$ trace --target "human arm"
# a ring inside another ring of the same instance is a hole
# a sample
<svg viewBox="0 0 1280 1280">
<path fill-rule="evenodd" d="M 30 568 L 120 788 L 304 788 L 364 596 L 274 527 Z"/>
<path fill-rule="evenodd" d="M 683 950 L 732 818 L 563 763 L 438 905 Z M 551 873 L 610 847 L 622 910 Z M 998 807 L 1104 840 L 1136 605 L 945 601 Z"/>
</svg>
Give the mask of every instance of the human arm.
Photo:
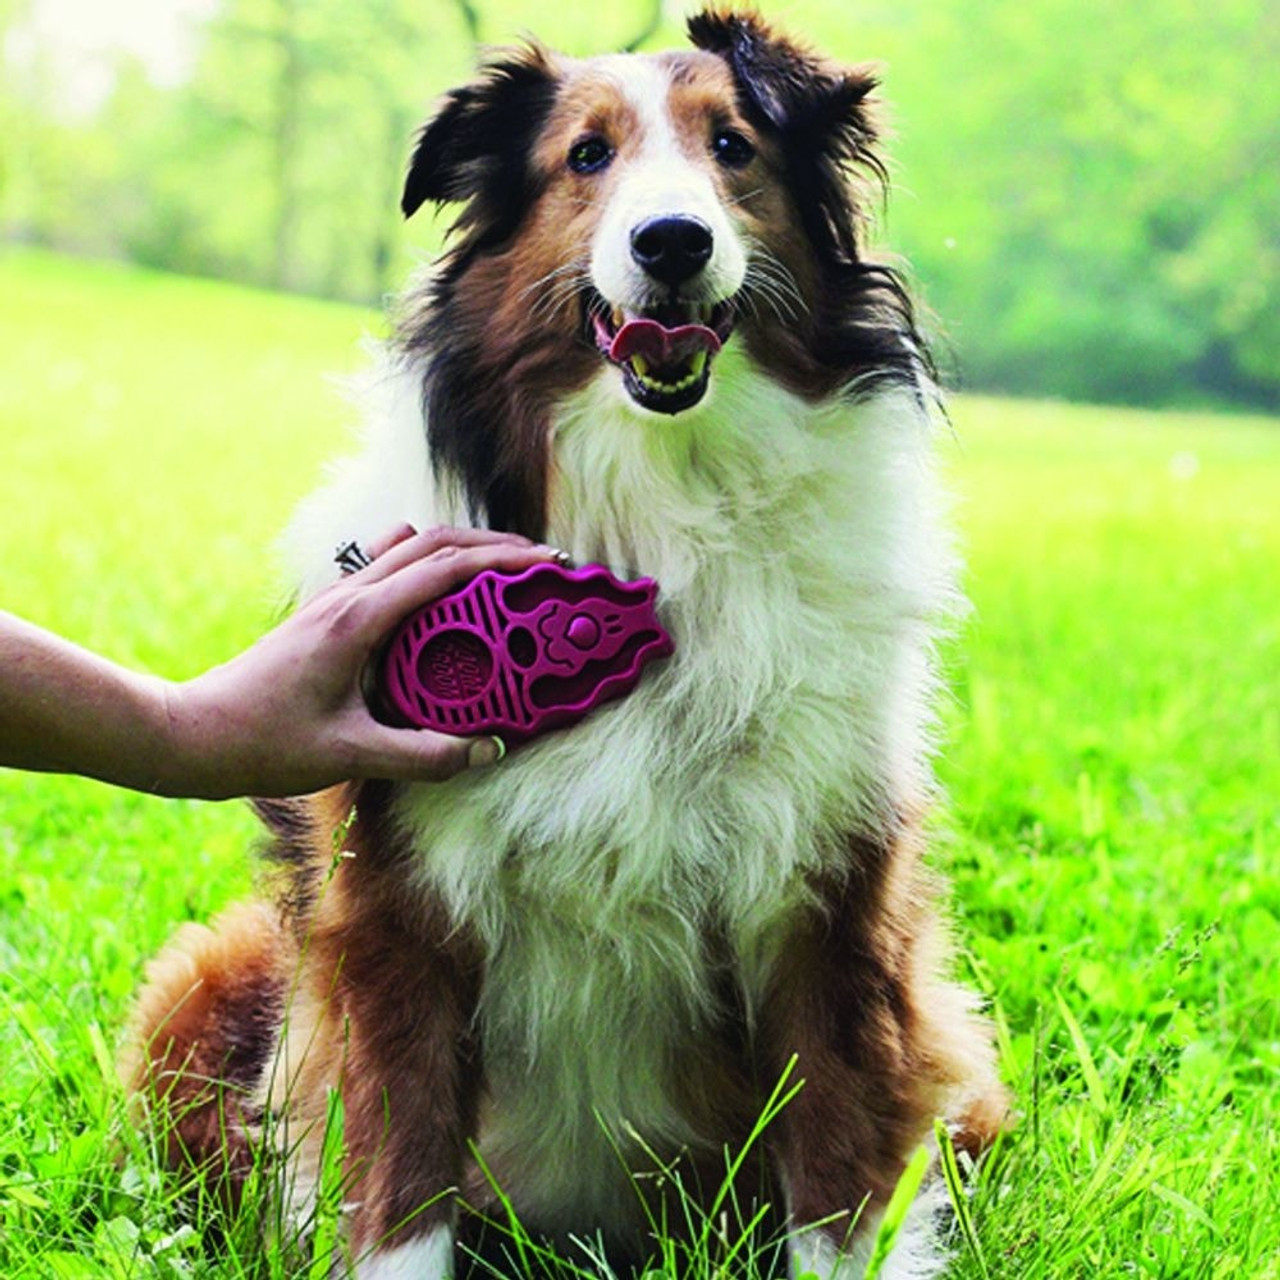
<svg viewBox="0 0 1280 1280">
<path fill-rule="evenodd" d="M 0 766 L 80 774 L 142 791 L 212 799 L 305 793 L 353 776 L 441 780 L 475 763 L 491 763 L 501 750 L 494 739 L 466 739 L 381 725 L 368 713 L 360 686 L 365 667 L 385 634 L 414 608 L 460 585 L 487 567 L 517 572 L 556 554 L 515 537 L 473 530 L 439 530 L 402 537 L 371 564 L 319 593 L 256 644 L 224 664 L 182 684 L 131 671 L 0 611 Z"/>
</svg>

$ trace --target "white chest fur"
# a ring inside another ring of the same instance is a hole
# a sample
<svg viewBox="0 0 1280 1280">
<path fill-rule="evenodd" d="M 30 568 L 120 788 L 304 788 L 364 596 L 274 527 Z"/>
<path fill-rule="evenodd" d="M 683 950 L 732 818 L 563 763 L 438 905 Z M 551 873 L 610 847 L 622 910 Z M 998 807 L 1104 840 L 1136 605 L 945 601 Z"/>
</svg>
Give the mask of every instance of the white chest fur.
<svg viewBox="0 0 1280 1280">
<path fill-rule="evenodd" d="M 925 787 L 932 644 L 953 603 L 953 564 L 931 472 L 927 416 L 907 392 L 814 408 L 759 377 L 731 345 L 718 361 L 713 397 L 688 413 L 666 420 L 635 410 L 608 375 L 567 406 L 556 423 L 549 535 L 576 559 L 658 579 L 662 615 L 677 643 L 676 656 L 647 673 L 637 691 L 571 730 L 527 745 L 494 770 L 403 791 L 398 812 L 422 853 L 418 874 L 480 936 L 489 959 L 482 1015 L 486 1065 L 501 1103 L 484 1144 L 509 1168 L 530 1161 L 548 1205 L 567 1202 L 545 1162 L 549 1158 L 581 1191 L 610 1159 L 595 1113 L 614 1131 L 641 1114 L 653 1138 L 689 1140 L 662 1102 L 672 1043 L 700 1019 L 710 998 L 700 958 L 704 925 L 713 921 L 735 948 L 748 996 L 768 968 L 771 924 L 803 893 L 804 875 L 834 855 L 840 837 L 879 826 L 881 817 Z M 397 518 L 424 524 L 457 519 L 456 503 L 431 486 L 415 385 L 392 379 L 362 455 L 301 511 L 291 541 L 310 550 L 310 587 L 331 575 L 315 556 L 352 536 L 369 537 Z"/>
</svg>

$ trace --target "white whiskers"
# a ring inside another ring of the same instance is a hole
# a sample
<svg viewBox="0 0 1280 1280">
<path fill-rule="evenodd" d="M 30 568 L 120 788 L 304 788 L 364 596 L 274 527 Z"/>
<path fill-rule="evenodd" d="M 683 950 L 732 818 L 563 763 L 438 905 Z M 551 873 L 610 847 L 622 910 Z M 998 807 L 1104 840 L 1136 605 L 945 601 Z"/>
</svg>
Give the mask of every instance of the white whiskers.
<svg viewBox="0 0 1280 1280">
<path fill-rule="evenodd" d="M 760 306 L 766 305 L 780 321 L 795 322 L 809 307 L 793 275 L 785 264 L 759 242 L 752 242 L 746 276 L 741 294 L 744 305 L 757 319 L 761 319 Z"/>
<path fill-rule="evenodd" d="M 521 291 L 519 297 L 521 301 L 534 298 L 530 310 L 531 317 L 548 320 L 592 286 L 588 261 L 581 259 L 574 259 L 551 270 Z"/>
</svg>

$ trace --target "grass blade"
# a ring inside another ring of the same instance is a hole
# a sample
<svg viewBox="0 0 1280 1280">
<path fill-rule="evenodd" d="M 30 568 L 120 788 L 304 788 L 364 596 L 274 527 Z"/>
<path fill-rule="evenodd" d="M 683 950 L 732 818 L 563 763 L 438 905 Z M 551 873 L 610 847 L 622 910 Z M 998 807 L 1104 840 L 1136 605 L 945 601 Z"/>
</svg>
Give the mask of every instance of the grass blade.
<svg viewBox="0 0 1280 1280">
<path fill-rule="evenodd" d="M 1103 1081 L 1082 1029 L 1059 990 L 1055 988 L 1054 994 L 1059 1010 L 1072 1040 L 1088 1094 L 1094 1107 L 1101 1116 L 1110 1115 L 1111 1107 Z"/>
<path fill-rule="evenodd" d="M 882 1217 L 864 1275 L 864 1280 L 876 1280 L 889 1257 L 925 1177 L 930 1161 L 930 1154 L 926 1146 L 921 1145 L 907 1164 L 897 1183 Z"/>
<path fill-rule="evenodd" d="M 339 1246 L 339 1226 L 344 1195 L 345 1127 L 345 1113 L 341 1092 L 331 1088 L 327 1101 L 326 1119 L 322 1145 L 311 1249 L 311 1261 L 308 1271 L 308 1280 L 328 1280 Z"/>
<path fill-rule="evenodd" d="M 934 1123 L 941 1167 L 959 1230 L 984 1280 L 990 1275 L 973 1222 L 969 1207 L 965 1183 L 960 1171 L 954 1147 L 945 1122 L 938 1120 Z"/>
</svg>

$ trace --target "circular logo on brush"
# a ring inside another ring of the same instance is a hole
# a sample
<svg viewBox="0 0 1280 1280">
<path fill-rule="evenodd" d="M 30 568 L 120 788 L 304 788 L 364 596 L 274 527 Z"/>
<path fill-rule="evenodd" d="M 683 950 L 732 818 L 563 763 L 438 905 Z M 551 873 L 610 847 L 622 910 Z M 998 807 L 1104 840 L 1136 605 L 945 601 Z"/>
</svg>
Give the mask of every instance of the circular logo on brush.
<svg viewBox="0 0 1280 1280">
<path fill-rule="evenodd" d="M 479 697 L 488 687 L 493 671 L 493 658 L 490 649 L 479 636 L 467 631 L 449 630 L 437 634 L 424 645 L 417 659 L 417 675 L 420 686 L 432 697 L 452 702 L 463 702 Z"/>
</svg>

